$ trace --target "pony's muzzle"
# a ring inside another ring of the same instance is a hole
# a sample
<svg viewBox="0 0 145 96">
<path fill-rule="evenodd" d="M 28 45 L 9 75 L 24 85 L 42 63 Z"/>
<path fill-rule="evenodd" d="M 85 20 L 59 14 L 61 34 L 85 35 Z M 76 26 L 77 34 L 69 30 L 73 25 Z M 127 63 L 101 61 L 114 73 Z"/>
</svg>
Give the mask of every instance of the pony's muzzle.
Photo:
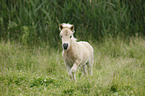
<svg viewBox="0 0 145 96">
<path fill-rule="evenodd" d="M 64 43 L 63 46 L 64 49 L 66 50 L 68 47 L 68 43 Z"/>
</svg>

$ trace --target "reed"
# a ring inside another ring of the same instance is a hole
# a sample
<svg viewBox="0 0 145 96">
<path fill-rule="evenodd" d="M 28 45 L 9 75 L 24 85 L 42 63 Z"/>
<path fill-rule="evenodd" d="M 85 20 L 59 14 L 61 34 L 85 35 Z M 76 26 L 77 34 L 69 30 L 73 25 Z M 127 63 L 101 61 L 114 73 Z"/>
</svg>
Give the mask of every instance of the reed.
<svg viewBox="0 0 145 96">
<path fill-rule="evenodd" d="M 25 33 L 24 33 L 22 28 L 27 27 L 30 32 L 29 35 L 29 40 L 27 40 L 30 46 L 32 44 L 37 44 L 41 42 L 48 42 L 53 46 L 57 46 L 58 43 L 60 43 L 58 25 L 56 18 L 58 19 L 60 23 L 66 22 L 67 23 L 71 23 L 75 25 L 76 33 L 76 37 L 80 39 L 81 40 L 99 40 L 109 35 L 116 37 L 117 36 L 128 37 L 133 36 L 137 34 L 142 35 L 144 35 L 144 29 L 145 25 L 144 16 L 144 9 L 145 3 L 141 0 L 132 0 L 134 1 L 126 0 L 70 0 L 72 1 L 66 0 L 48 0 L 50 1 L 44 0 L 1 0 L 0 3 L 1 8 L 0 13 L 0 20 L 1 20 L 0 24 L 1 28 L 0 27 L 1 39 L 4 40 L 13 40 L 22 41 L 22 39 Z"/>
</svg>

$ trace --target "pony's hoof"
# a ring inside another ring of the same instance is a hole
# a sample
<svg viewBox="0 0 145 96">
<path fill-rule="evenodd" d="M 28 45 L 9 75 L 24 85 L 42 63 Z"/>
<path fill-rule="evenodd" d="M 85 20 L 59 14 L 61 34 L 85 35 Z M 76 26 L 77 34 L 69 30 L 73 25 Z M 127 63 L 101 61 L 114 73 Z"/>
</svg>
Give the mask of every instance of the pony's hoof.
<svg viewBox="0 0 145 96">
<path fill-rule="evenodd" d="M 77 70 L 73 68 L 72 70 L 71 68 L 71 72 L 73 75 L 76 71 Z"/>
</svg>

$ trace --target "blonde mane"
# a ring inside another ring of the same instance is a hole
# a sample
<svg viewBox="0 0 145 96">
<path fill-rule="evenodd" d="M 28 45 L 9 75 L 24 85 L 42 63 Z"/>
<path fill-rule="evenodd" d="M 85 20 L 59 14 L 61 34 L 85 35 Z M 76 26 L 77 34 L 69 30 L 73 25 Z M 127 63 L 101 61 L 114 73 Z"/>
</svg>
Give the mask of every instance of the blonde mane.
<svg viewBox="0 0 145 96">
<path fill-rule="evenodd" d="M 62 23 L 62 26 L 65 28 L 69 28 L 73 25 L 72 24 L 66 23 Z"/>
<path fill-rule="evenodd" d="M 76 42 L 77 42 L 77 38 L 73 37 L 71 38 Z"/>
</svg>

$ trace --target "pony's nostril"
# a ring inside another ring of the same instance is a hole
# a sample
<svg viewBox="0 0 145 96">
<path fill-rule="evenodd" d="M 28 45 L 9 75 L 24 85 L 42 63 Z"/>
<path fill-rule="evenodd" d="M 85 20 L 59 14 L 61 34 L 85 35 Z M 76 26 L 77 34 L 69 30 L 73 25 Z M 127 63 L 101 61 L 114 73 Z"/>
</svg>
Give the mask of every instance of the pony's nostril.
<svg viewBox="0 0 145 96">
<path fill-rule="evenodd" d="M 68 47 L 68 43 L 64 43 L 63 46 L 64 49 L 66 50 Z"/>
</svg>

